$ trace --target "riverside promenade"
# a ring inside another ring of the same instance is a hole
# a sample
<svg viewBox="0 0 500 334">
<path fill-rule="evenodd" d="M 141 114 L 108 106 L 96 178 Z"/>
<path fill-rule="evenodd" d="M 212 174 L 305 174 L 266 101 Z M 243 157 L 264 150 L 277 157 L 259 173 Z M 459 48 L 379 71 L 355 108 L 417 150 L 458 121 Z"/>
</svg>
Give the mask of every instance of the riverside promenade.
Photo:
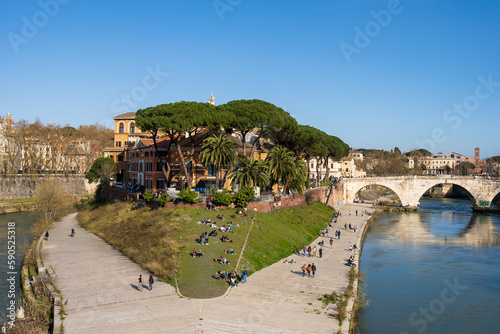
<svg viewBox="0 0 500 334">
<path fill-rule="evenodd" d="M 374 210 L 362 205 L 348 205 L 339 208 L 343 215 L 330 229 L 330 236 L 334 236 L 335 230 L 341 230 L 341 240 L 335 239 L 331 250 L 328 238 L 319 236 L 311 245 L 317 245 L 321 240 L 325 241 L 322 258 L 292 255 L 287 258 L 296 260 L 296 264 L 285 264 L 282 260 L 250 276 L 247 283 L 231 289 L 225 296 L 209 299 L 192 299 L 178 296 L 174 287 L 155 278 L 153 290 L 149 292 L 145 284 L 142 293 L 137 288 L 137 281 L 140 273 L 146 283 L 149 273 L 100 239 L 79 226 L 74 214 L 64 218 L 51 228 L 49 241 L 44 242 L 45 266 L 53 268 L 56 274 L 56 285 L 62 294 L 64 306 L 67 315 L 63 322 L 65 333 L 268 333 L 337 333 L 339 329 L 338 320 L 331 315 L 335 312 L 335 305 L 324 306 L 318 299 L 321 295 L 333 292 L 342 293 L 348 282 L 347 274 L 350 268 L 344 264 L 352 252 L 347 249 L 357 241 L 369 216 L 355 216 L 355 210 Z M 317 269 L 315 278 L 302 277 L 301 265 L 315 262 Z M 344 229 L 344 223 L 358 226 L 357 233 Z M 77 232 L 75 237 L 69 236 L 72 228 Z M 341 332 L 347 333 L 345 324 Z M 348 216 L 349 209 L 353 215 Z"/>
</svg>

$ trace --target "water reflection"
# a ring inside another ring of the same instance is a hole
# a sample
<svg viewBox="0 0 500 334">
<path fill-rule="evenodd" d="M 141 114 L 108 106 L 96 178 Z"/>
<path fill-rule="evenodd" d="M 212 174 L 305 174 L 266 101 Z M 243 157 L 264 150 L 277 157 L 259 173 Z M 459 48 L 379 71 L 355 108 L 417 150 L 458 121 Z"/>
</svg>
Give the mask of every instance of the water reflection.
<svg viewBox="0 0 500 334">
<path fill-rule="evenodd" d="M 384 234 L 384 242 L 391 243 L 397 240 L 404 244 L 435 244 L 448 243 L 461 244 L 475 246 L 496 246 L 500 245 L 500 232 L 490 215 L 471 214 L 467 224 L 465 224 L 468 214 L 446 211 L 439 216 L 432 212 L 433 220 L 440 220 L 441 229 L 429 224 L 429 218 L 427 213 L 410 213 L 399 215 L 395 215 L 386 229 L 377 232 Z"/>
</svg>

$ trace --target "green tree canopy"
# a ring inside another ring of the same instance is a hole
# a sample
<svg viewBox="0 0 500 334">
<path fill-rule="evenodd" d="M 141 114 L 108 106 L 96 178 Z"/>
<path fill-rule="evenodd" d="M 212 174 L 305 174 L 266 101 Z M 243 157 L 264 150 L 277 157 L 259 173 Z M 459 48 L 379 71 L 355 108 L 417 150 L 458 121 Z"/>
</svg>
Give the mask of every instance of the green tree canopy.
<svg viewBox="0 0 500 334">
<path fill-rule="evenodd" d="M 207 166 L 211 164 L 217 166 L 216 177 L 216 188 L 219 189 L 220 187 L 219 181 L 222 170 L 221 166 L 227 166 L 229 169 L 233 166 L 236 159 L 235 145 L 227 136 L 223 134 L 219 134 L 207 138 L 203 141 L 200 156 L 204 165 Z M 226 178 L 224 176 L 224 184 Z"/>
<path fill-rule="evenodd" d="M 279 130 L 284 124 L 284 119 L 287 113 L 280 108 L 268 102 L 255 99 L 253 100 L 239 100 L 231 101 L 218 107 L 218 109 L 225 113 L 229 113 L 233 116 L 229 118 L 228 126 L 237 132 L 242 142 L 243 150 L 243 155 L 246 156 L 246 135 L 256 128 L 259 129 L 258 137 L 266 135 L 268 129 L 272 127 Z M 254 145 L 252 145 L 252 150 L 253 152 Z"/>
<path fill-rule="evenodd" d="M 98 181 L 99 182 L 109 182 L 110 178 L 114 177 L 117 171 L 117 167 L 112 158 L 108 157 L 98 157 L 94 162 L 90 170 L 86 173 L 85 178 L 91 183 Z"/>
<path fill-rule="evenodd" d="M 265 162 L 257 160 L 247 157 L 240 157 L 237 162 L 235 167 L 229 175 L 233 183 L 238 184 L 242 187 L 257 187 L 265 188 L 269 183 L 269 179 L 267 171 L 267 166 Z"/>
<path fill-rule="evenodd" d="M 268 166 L 269 175 L 272 181 L 277 183 L 281 193 L 281 186 L 284 185 L 285 187 L 284 192 L 286 192 L 289 181 L 295 178 L 296 174 L 296 166 L 294 162 L 294 157 L 293 152 L 284 147 L 274 147 L 268 154 L 266 159 Z"/>
<path fill-rule="evenodd" d="M 192 178 L 188 171 L 186 164 L 186 159 L 179 143 L 187 132 L 191 144 L 191 151 L 188 157 L 189 160 L 194 159 L 194 137 L 207 126 L 211 123 L 215 112 L 215 107 L 207 103 L 181 101 L 138 110 L 136 114 L 136 124 L 144 131 L 149 131 L 152 135 L 156 152 L 157 148 L 156 138 L 161 131 L 166 134 L 170 140 L 176 147 L 179 158 L 188 187 L 192 187 Z M 165 176 L 168 182 L 168 172 L 164 170 Z M 163 163 L 159 154 L 162 167 Z"/>
</svg>

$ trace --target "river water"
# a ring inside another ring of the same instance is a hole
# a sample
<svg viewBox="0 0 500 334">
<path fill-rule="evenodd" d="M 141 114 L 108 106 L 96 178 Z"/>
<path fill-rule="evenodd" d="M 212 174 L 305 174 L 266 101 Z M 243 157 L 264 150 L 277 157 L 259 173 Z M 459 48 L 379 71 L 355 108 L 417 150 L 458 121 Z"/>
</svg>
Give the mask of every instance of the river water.
<svg viewBox="0 0 500 334">
<path fill-rule="evenodd" d="M 417 213 L 394 213 L 382 214 L 368 229 L 363 248 L 360 266 L 361 271 L 365 273 L 365 281 L 362 285 L 366 292 L 366 297 L 371 303 L 360 312 L 359 329 L 361 333 L 399 333 L 500 333 L 500 215 L 478 215 L 472 213 L 470 202 L 466 200 L 448 199 L 423 199 Z"/>
<path fill-rule="evenodd" d="M 17 303 L 20 297 L 20 272 L 23 255 L 27 247 L 32 240 L 32 236 L 30 233 L 30 229 L 34 221 L 33 214 L 26 212 L 27 213 L 4 214 L 0 216 L 0 303 L 0 321 L 5 321 L 6 319 L 7 310 L 10 300 L 14 299 L 9 294 L 10 285 L 7 280 L 11 276 L 10 272 L 14 272 L 16 279 L 15 299 Z M 10 236 L 15 235 L 16 257 L 14 270 L 8 267 L 8 226 L 9 222 L 11 226 L 16 226 L 12 230 L 16 232 Z M 16 303 L 16 307 L 20 306 Z"/>
</svg>

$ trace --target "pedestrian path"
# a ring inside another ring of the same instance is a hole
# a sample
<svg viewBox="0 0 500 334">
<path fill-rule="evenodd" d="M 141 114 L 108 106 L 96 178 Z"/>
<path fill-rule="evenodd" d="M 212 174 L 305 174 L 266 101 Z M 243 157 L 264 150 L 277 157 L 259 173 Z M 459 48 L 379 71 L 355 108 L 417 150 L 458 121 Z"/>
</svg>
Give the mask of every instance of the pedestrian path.
<svg viewBox="0 0 500 334">
<path fill-rule="evenodd" d="M 355 243 L 360 230 L 355 233 L 343 230 L 344 223 L 361 226 L 367 217 L 347 216 L 348 210 L 365 210 L 364 206 L 346 206 L 339 209 L 343 214 L 338 223 L 330 228 L 330 235 L 337 229 L 342 229 L 341 240 L 335 240 L 331 250 L 327 237 L 319 237 L 314 244 L 324 239 L 323 258 L 312 258 L 294 255 L 287 258 L 296 260 L 295 264 L 276 263 L 250 276 L 247 284 L 241 284 L 225 296 L 207 300 L 179 298 L 173 286 L 159 281 L 156 277 L 152 292 L 145 287 L 141 293 L 137 288 L 137 280 L 140 273 L 147 280 L 149 273 L 96 236 L 86 231 L 79 226 L 74 214 L 63 218 L 50 231 L 50 239 L 44 243 L 45 266 L 54 268 L 56 275 L 56 284 L 63 296 L 67 316 L 64 321 L 65 333 L 266 333 L 336 333 L 339 329 L 337 320 L 330 315 L 334 312 L 333 305 L 325 308 L 318 297 L 333 291 L 341 292 L 348 283 L 347 274 L 349 267 L 344 264 L 352 252 L 348 251 L 349 245 Z M 315 262 L 317 269 L 316 278 L 302 277 L 301 265 Z M 73 227 L 76 233 L 75 238 L 69 235 Z"/>
</svg>

